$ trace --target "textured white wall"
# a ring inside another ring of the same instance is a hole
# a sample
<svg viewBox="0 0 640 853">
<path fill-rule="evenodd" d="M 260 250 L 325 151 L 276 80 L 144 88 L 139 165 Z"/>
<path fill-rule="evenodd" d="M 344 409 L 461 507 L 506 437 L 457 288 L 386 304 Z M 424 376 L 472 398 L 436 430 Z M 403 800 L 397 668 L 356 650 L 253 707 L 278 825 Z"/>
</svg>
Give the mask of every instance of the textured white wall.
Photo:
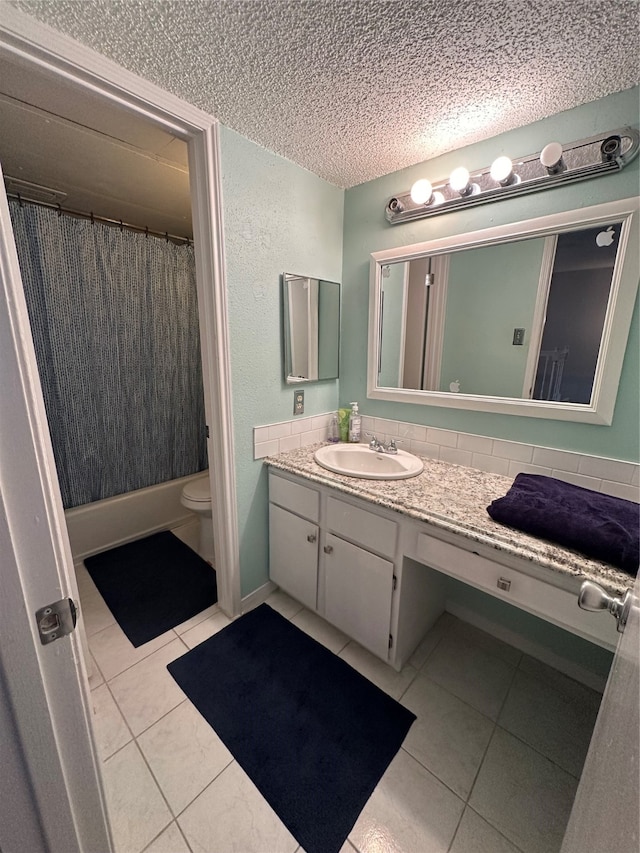
<svg viewBox="0 0 640 853">
<path fill-rule="evenodd" d="M 267 483 L 261 462 L 253 460 L 253 428 L 256 424 L 282 421 L 292 417 L 294 387 L 286 385 L 283 378 L 281 273 L 288 272 L 341 282 L 344 192 L 298 166 L 259 147 L 231 130 L 221 127 L 221 149 L 226 265 L 229 311 L 240 552 L 243 596 L 268 580 Z M 337 380 L 302 385 L 305 392 L 305 416 L 337 409 L 338 403 Z"/>
</svg>

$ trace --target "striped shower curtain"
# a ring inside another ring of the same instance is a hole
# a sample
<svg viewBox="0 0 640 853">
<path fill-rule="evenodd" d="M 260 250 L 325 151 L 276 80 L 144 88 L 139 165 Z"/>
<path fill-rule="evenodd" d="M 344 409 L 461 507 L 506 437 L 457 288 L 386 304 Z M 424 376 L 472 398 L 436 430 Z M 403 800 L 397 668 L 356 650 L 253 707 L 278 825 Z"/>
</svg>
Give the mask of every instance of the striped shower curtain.
<svg viewBox="0 0 640 853">
<path fill-rule="evenodd" d="M 207 466 L 205 423 L 193 247 L 66 216 L 59 216 L 56 211 L 10 202 L 10 209 L 64 507 L 73 507 L 204 470 Z"/>
</svg>

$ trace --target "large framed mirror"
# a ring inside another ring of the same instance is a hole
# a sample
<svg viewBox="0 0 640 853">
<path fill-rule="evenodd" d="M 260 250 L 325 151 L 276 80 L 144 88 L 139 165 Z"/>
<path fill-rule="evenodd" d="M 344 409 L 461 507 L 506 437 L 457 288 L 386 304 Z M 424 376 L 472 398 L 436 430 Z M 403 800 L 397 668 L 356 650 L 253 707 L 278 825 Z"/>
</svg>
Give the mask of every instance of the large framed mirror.
<svg viewBox="0 0 640 853">
<path fill-rule="evenodd" d="M 293 384 L 339 378 L 340 283 L 290 273 L 282 274 L 284 358 L 284 376 L 286 384 Z"/>
<path fill-rule="evenodd" d="M 368 371 L 368 398 L 610 425 L 638 286 L 638 199 L 628 199 L 371 254 Z"/>
</svg>

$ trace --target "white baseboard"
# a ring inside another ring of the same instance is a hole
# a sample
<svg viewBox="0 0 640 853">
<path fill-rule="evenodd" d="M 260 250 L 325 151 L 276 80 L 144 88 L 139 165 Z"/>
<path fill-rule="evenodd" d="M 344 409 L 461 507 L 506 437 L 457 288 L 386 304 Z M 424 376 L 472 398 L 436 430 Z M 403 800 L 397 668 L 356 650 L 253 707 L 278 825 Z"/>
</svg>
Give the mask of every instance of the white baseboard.
<svg viewBox="0 0 640 853">
<path fill-rule="evenodd" d="M 241 599 L 241 613 L 243 614 L 254 609 L 265 601 L 278 587 L 271 581 L 267 581 L 266 583 L 246 596 Z"/>
<path fill-rule="evenodd" d="M 572 678 L 599 692 L 603 692 L 606 682 L 606 678 L 558 655 L 541 645 L 479 614 L 474 610 L 459 604 L 452 600 L 448 599 L 444 608 L 453 615 L 470 624 L 501 640 Z"/>
</svg>

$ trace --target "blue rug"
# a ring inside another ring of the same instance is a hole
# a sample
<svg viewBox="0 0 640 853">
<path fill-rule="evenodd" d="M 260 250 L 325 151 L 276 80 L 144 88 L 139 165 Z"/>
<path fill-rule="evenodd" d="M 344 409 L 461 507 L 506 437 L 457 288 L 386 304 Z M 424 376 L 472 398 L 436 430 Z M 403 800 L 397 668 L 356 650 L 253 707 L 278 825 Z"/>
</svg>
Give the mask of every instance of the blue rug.
<svg viewBox="0 0 640 853">
<path fill-rule="evenodd" d="M 416 717 L 344 662 L 264 603 L 167 666 L 168 670 L 196 708 L 209 723 L 306 853 L 338 853 L 367 801 L 401 744 Z"/>
<path fill-rule="evenodd" d="M 133 645 L 137 647 L 151 640 L 199 613 L 218 601 L 215 570 L 195 552 L 170 532 L 165 531 L 109 550 L 85 559 L 85 566 L 116 620 Z"/>
</svg>

